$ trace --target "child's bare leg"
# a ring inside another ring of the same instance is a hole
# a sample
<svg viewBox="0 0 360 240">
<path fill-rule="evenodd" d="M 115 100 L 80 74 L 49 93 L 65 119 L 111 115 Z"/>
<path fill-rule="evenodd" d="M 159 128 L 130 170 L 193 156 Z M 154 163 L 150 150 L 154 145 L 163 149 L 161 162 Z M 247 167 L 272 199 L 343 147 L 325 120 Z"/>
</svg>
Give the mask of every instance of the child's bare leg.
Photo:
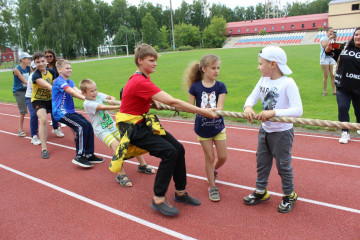
<svg viewBox="0 0 360 240">
<path fill-rule="evenodd" d="M 212 139 L 210 140 L 200 141 L 201 145 L 202 146 L 205 158 L 205 169 L 208 181 L 209 187 L 211 187 L 215 186 L 214 169 L 215 158 L 213 148 L 213 141 Z"/>
<path fill-rule="evenodd" d="M 114 153 L 116 153 L 116 150 L 119 144 L 119 142 L 117 141 L 113 141 L 110 146 Z M 118 174 L 121 175 L 126 175 L 126 173 L 124 169 L 124 165 L 121 170 Z M 133 186 L 132 182 L 128 182 L 127 181 L 126 186 L 129 187 Z M 127 177 L 122 178 L 126 181 L 127 179 L 128 181 L 128 177 Z"/>
<path fill-rule="evenodd" d="M 226 140 L 215 140 L 214 143 L 216 147 L 218 159 L 215 162 L 214 168 L 217 169 L 218 169 L 226 162 L 227 158 L 227 144 Z"/>
<path fill-rule="evenodd" d="M 147 165 L 142 155 L 139 156 L 135 158 L 138 160 L 138 161 L 140 165 L 140 166 L 144 166 Z M 155 169 L 152 168 L 151 171 L 153 174 L 156 173 Z"/>
<path fill-rule="evenodd" d="M 26 114 L 20 114 L 19 121 L 19 130 L 23 131 L 24 130 L 23 126 L 25 115 Z"/>
<path fill-rule="evenodd" d="M 42 150 L 47 150 L 47 116 L 46 109 L 42 108 L 37 111 L 37 115 L 40 123 L 39 124 L 39 135 L 41 142 Z"/>
</svg>

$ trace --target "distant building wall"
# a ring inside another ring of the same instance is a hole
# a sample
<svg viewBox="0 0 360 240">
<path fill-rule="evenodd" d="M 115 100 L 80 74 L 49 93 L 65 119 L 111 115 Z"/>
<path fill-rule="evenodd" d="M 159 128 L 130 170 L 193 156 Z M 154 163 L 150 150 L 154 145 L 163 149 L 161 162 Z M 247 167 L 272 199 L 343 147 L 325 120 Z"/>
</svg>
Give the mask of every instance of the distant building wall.
<svg viewBox="0 0 360 240">
<path fill-rule="evenodd" d="M 360 1 L 342 1 L 336 0 L 338 1 L 331 1 L 329 4 L 329 26 L 330 26 L 337 29 L 342 28 L 355 28 L 360 26 Z"/>
<path fill-rule="evenodd" d="M 12 49 L 6 47 L 4 48 L 5 47 L 0 47 L 1 53 L 0 52 L 1 57 L 0 62 L 4 62 L 15 61 L 15 57 L 14 52 Z"/>
<path fill-rule="evenodd" d="M 258 34 L 261 30 L 265 30 L 268 33 L 276 33 L 297 31 L 316 30 L 321 27 L 326 29 L 328 26 L 328 13 L 323 13 L 321 14 L 317 14 L 297 16 L 285 17 L 280 18 L 262 19 L 249 21 L 231 22 L 227 23 L 227 32 L 228 36 L 244 35 L 251 34 Z"/>
</svg>

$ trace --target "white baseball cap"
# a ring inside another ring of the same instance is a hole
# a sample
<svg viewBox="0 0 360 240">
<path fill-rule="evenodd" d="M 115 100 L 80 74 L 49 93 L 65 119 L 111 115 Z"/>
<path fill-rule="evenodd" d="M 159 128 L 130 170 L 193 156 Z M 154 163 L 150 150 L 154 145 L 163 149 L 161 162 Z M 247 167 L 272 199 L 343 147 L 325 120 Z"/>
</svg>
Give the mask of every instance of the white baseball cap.
<svg viewBox="0 0 360 240">
<path fill-rule="evenodd" d="M 292 74 L 292 72 L 290 68 L 286 65 L 287 61 L 287 57 L 285 51 L 281 48 L 277 46 L 267 46 L 261 50 L 258 56 L 266 60 L 276 62 L 278 66 L 282 73 L 287 75 Z"/>
<path fill-rule="evenodd" d="M 22 52 L 19 57 L 19 59 L 27 58 L 31 58 L 33 57 L 26 52 Z"/>
</svg>

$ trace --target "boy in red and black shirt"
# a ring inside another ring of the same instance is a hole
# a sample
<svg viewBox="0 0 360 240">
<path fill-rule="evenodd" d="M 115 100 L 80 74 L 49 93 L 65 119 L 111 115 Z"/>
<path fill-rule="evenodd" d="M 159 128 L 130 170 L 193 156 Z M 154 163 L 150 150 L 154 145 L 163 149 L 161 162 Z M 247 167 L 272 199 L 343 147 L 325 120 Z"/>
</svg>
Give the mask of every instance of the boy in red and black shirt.
<svg viewBox="0 0 360 240">
<path fill-rule="evenodd" d="M 174 200 L 178 202 L 184 202 L 191 205 L 200 205 L 200 201 L 194 197 L 190 196 L 185 189 L 186 183 L 185 148 L 171 134 L 163 129 L 155 115 L 148 114 L 151 103 L 157 104 L 157 101 L 188 112 L 197 113 L 212 118 L 218 117 L 213 109 L 202 109 L 175 98 L 158 88 L 150 79 L 150 74 L 155 72 L 157 57 L 157 53 L 155 49 L 146 44 L 142 44 L 135 49 L 135 62 L 138 68 L 134 75 L 129 79 L 122 92 L 120 112 L 116 115 L 116 122 L 122 138 L 118 149 L 110 165 L 110 170 L 117 173 L 122 166 L 123 160 L 135 156 L 130 154 L 130 147 L 134 146 L 140 149 L 140 155 L 146 151 L 151 155 L 161 159 L 154 183 L 154 194 L 151 207 L 165 215 L 177 215 L 179 211 L 166 200 L 165 195 L 172 177 L 175 183 L 175 195 Z"/>
</svg>

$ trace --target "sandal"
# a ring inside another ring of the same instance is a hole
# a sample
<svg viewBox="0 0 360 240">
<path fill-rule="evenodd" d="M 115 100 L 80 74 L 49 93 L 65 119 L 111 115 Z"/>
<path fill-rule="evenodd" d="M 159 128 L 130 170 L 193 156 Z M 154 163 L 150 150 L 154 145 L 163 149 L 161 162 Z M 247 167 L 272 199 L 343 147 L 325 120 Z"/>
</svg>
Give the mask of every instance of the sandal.
<svg viewBox="0 0 360 240">
<path fill-rule="evenodd" d="M 126 174 L 122 175 L 117 174 L 116 179 L 117 182 L 123 187 L 127 188 L 132 187 L 132 185 L 130 186 L 126 184 L 128 183 L 132 183 L 130 179 L 128 178 Z M 128 179 L 123 179 L 126 178 Z"/>
<path fill-rule="evenodd" d="M 153 169 L 155 168 L 149 167 L 147 164 L 142 166 L 140 165 L 139 164 L 137 168 L 139 172 L 148 174 L 152 175 L 150 174 L 155 174 L 155 172 L 153 172 Z"/>
<path fill-rule="evenodd" d="M 23 130 L 19 130 L 18 132 L 18 136 L 21 137 L 25 137 L 26 135 L 26 134 Z"/>
</svg>

